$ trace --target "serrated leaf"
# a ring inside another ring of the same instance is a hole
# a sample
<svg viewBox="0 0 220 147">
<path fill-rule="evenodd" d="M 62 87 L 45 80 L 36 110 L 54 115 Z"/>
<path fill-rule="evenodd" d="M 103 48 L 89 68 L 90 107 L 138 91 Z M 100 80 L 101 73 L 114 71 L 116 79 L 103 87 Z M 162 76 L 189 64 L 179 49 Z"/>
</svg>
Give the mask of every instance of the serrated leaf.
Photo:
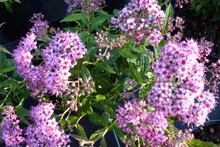
<svg viewBox="0 0 220 147">
<path fill-rule="evenodd" d="M 5 8 L 11 13 L 13 13 L 12 7 L 11 3 L 6 1 L 5 3 L 4 1 Z"/>
<path fill-rule="evenodd" d="M 99 69 L 106 71 L 106 73 L 112 74 L 116 74 L 116 72 L 108 65 L 100 62 L 96 64 L 96 67 Z"/>
<path fill-rule="evenodd" d="M 76 125 L 78 135 L 79 135 L 84 138 L 87 139 L 87 136 L 85 131 L 83 127 L 79 124 Z"/>
<path fill-rule="evenodd" d="M 169 18 L 173 18 L 173 14 L 174 14 L 172 5 L 170 2 L 166 9 L 165 14 L 165 18 Z M 165 20 L 163 24 L 163 28 L 167 30 L 168 25 L 168 21 L 165 19 Z"/>
<path fill-rule="evenodd" d="M 71 136 L 75 139 L 79 141 L 85 140 L 86 139 L 78 135 L 72 134 Z"/>
<path fill-rule="evenodd" d="M 114 124 L 113 123 L 113 128 L 116 134 L 119 138 L 124 137 L 124 134 L 121 128 L 117 127 L 119 126 L 117 122 Z"/>
<path fill-rule="evenodd" d="M 220 145 L 216 145 L 216 144 L 210 142 L 206 142 L 195 139 L 194 138 L 191 142 L 187 142 L 187 145 L 190 147 L 220 147 Z"/>
<path fill-rule="evenodd" d="M 88 33 L 86 32 L 88 31 L 83 31 L 81 32 L 80 33 L 80 38 L 84 43 L 86 41 L 86 37 Z"/>
<path fill-rule="evenodd" d="M 22 98 L 26 99 L 27 98 L 30 96 L 30 90 L 26 89 L 24 89 L 21 94 L 22 94 L 21 97 Z"/>
<path fill-rule="evenodd" d="M 100 15 L 96 17 L 92 20 L 91 25 L 90 31 L 96 30 L 99 26 L 103 24 L 107 19 L 111 18 L 111 16 L 110 15 L 100 14 Z"/>
<path fill-rule="evenodd" d="M 119 15 L 119 11 L 121 10 L 115 9 L 113 11 L 114 16 L 118 17 Z"/>
<path fill-rule="evenodd" d="M 131 75 L 135 80 L 138 84 L 143 84 L 143 81 L 139 73 L 138 73 L 137 69 L 134 69 L 136 68 L 132 66 L 134 65 L 130 65 L 130 71 Z"/>
<path fill-rule="evenodd" d="M 9 86 L 9 88 L 13 91 L 11 92 L 15 92 L 15 90 L 20 88 L 18 83 L 12 80 L 11 79 Z"/>
<path fill-rule="evenodd" d="M 109 126 L 108 117 L 109 117 L 107 112 L 103 112 L 102 117 L 102 125 L 105 129 L 106 128 Z"/>
<path fill-rule="evenodd" d="M 100 129 L 96 131 L 94 131 L 96 132 L 92 134 L 89 139 L 89 140 L 93 141 L 91 140 L 95 140 L 104 135 L 104 133 L 108 130 L 104 128 L 103 128 L 101 129 Z"/>
<path fill-rule="evenodd" d="M 85 14 L 81 13 L 74 13 L 76 14 L 71 14 L 66 17 L 59 22 L 71 22 L 83 19 L 85 16 Z"/>
<path fill-rule="evenodd" d="M 107 147 L 107 143 L 104 136 L 103 138 L 102 136 L 101 142 L 100 140 L 101 147 Z"/>
<path fill-rule="evenodd" d="M 2 51 L 0 51 L 0 73 L 2 69 L 3 70 L 6 66 L 7 68 L 7 59 L 4 52 Z"/>
<path fill-rule="evenodd" d="M 87 80 L 89 78 L 87 77 L 91 77 L 91 75 L 89 70 L 86 66 L 82 65 L 82 69 L 80 71 L 80 76 L 83 80 Z"/>
<path fill-rule="evenodd" d="M 98 125 L 102 125 L 102 116 L 95 112 L 93 112 L 88 116 L 90 121 L 95 124 Z"/>
<path fill-rule="evenodd" d="M 96 96 L 96 100 L 101 101 L 106 99 L 107 98 L 103 95 L 99 94 L 97 95 Z"/>
<path fill-rule="evenodd" d="M 136 57 L 131 51 L 124 47 L 125 48 L 121 48 L 119 51 L 119 54 L 123 57 L 131 59 L 133 58 L 137 58 Z"/>
<path fill-rule="evenodd" d="M 18 116 L 23 118 L 24 117 L 29 115 L 29 114 L 28 110 L 22 107 L 17 107 L 19 108 L 15 108 L 15 112 Z"/>
<path fill-rule="evenodd" d="M 24 124 L 29 125 L 29 122 L 25 119 L 20 120 L 24 123 Z"/>
<path fill-rule="evenodd" d="M 20 3 L 21 3 L 20 0 L 15 0 L 15 2 Z"/>
<path fill-rule="evenodd" d="M 124 80 L 121 80 L 114 85 L 110 92 L 111 93 L 121 92 L 123 90 L 124 84 L 124 83 L 126 79 L 122 79 Z"/>
</svg>

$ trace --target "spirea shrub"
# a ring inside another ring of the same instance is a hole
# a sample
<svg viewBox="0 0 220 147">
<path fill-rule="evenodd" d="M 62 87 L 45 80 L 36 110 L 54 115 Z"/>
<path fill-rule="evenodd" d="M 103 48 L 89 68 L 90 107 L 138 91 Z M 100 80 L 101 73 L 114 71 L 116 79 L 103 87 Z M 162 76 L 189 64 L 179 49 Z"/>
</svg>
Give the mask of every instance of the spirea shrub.
<svg viewBox="0 0 220 147">
<path fill-rule="evenodd" d="M 32 146 L 65 146 L 70 144 L 70 138 L 77 140 L 80 146 L 107 146 L 106 134 L 113 130 L 116 135 L 126 146 L 179 147 L 193 145 L 193 136 L 190 129 L 180 131 L 172 124 L 176 121 L 181 121 L 189 126 L 196 126 L 203 125 L 208 118 L 208 114 L 212 111 L 217 104 L 216 100 L 218 96 L 219 72 L 220 61 L 211 64 L 207 57 L 211 51 L 212 43 L 204 40 L 183 39 L 180 31 L 175 34 L 174 30 L 183 29 L 184 20 L 178 17 L 174 18 L 172 5 L 169 1 L 155 0 L 131 0 L 123 9 L 114 11 L 110 14 L 102 10 L 105 0 L 75 0 L 65 2 L 69 4 L 68 15 L 60 21 L 67 28 L 50 28 L 49 23 L 43 19 L 43 14 L 34 14 L 30 20 L 34 25 L 21 40 L 12 54 L 14 64 L 4 64 L 9 69 L 0 72 L 0 91 L 4 98 L 1 102 L 0 109 L 3 109 L 2 138 L 7 146 L 17 146 L 21 145 Z M 22 106 L 29 96 L 38 101 L 38 105 L 28 110 Z M 16 70 L 22 82 L 8 76 L 8 72 Z M 86 119 L 90 129 L 99 128 L 92 133 L 88 133 L 81 121 Z M 177 0 L 176 6 L 188 2 L 185 0 Z M 212 73 L 211 80 L 207 79 L 206 72 Z M 3 63 L 12 62 L 5 57 Z M 61 113 L 54 115 L 54 109 Z M 8 53 L 6 49 L 2 48 L 4 52 Z M 90 127 L 95 125 L 99 127 Z"/>
<path fill-rule="evenodd" d="M 4 110 L 3 115 L 3 124 L 1 127 L 3 139 L 4 139 L 6 146 L 16 146 L 16 147 L 25 145 L 27 147 L 37 146 L 41 147 L 45 146 L 52 147 L 58 146 L 56 147 L 66 146 L 69 141 L 70 143 L 69 135 L 66 135 L 66 134 L 63 129 L 59 126 L 57 121 L 53 118 L 51 119 L 52 116 L 54 112 L 54 105 L 51 103 L 43 103 L 31 108 L 30 112 L 30 116 L 29 116 L 31 120 L 29 125 L 24 129 L 19 128 L 20 120 L 16 114 L 15 114 L 13 106 L 8 106 L 8 110 Z"/>
</svg>

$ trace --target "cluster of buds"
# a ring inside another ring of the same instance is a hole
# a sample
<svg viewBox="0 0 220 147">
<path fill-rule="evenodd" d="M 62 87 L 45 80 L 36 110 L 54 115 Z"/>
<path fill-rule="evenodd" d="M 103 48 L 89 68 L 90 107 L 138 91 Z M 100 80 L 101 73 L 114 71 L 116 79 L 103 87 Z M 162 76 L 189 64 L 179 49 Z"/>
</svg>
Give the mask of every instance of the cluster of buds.
<svg viewBox="0 0 220 147">
<path fill-rule="evenodd" d="M 68 14 L 69 13 L 76 9 L 82 8 L 80 9 L 82 9 L 84 13 L 93 12 L 95 12 L 99 10 L 104 3 L 105 5 L 105 0 L 64 0 L 64 2 L 65 2 L 69 5 L 67 9 Z"/>
<path fill-rule="evenodd" d="M 163 38 L 163 37 L 160 31 L 165 20 L 165 15 L 164 11 L 161 10 L 161 6 L 159 6 L 157 0 L 130 0 L 132 1 L 128 3 L 128 5 L 123 8 L 119 13 L 119 17 L 117 18 L 111 18 L 111 23 L 115 25 L 117 29 L 118 28 L 119 28 L 126 33 L 126 37 L 131 38 L 132 38 L 135 44 L 140 44 L 140 43 L 143 39 L 147 37 L 150 42 L 153 46 L 157 46 Z"/>
<path fill-rule="evenodd" d="M 117 38 L 115 39 L 111 39 L 110 41 L 109 37 L 107 37 L 108 34 L 102 30 L 101 29 L 101 33 L 96 32 L 97 36 L 95 36 L 96 41 L 98 49 L 99 48 L 100 48 L 99 51 L 100 52 L 96 55 L 95 56 L 96 58 L 104 60 L 105 57 L 108 60 L 110 57 L 110 52 L 108 52 L 114 48 L 118 47 L 120 48 L 126 43 L 125 38 L 125 36 L 121 35 Z M 104 47 L 104 52 L 103 50 Z"/>
</svg>

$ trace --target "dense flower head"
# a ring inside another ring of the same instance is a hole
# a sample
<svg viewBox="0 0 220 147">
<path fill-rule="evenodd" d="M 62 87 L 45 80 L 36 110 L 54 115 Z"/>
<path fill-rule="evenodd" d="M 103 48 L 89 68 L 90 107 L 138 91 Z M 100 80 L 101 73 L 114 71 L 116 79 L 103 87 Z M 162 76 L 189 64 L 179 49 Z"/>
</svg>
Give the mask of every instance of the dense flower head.
<svg viewBox="0 0 220 147">
<path fill-rule="evenodd" d="M 52 113 L 53 115 L 53 110 L 55 106 L 51 103 L 44 103 L 44 102 L 34 107 L 30 110 L 30 117 L 33 121 L 34 123 L 29 125 L 26 130 L 25 136 L 26 134 L 26 140 L 27 146 L 43 146 L 47 145 L 49 147 L 53 147 L 58 146 L 56 147 L 66 146 L 69 141 L 70 143 L 69 135 L 66 135 L 66 134 L 59 126 L 57 121 L 53 118 L 51 119 Z"/>
<path fill-rule="evenodd" d="M 151 146 L 163 145 L 167 143 L 167 138 L 165 134 L 165 129 L 167 128 L 168 124 L 167 120 L 164 116 L 162 112 L 156 111 L 153 112 L 147 109 L 146 104 L 147 106 L 146 101 L 142 100 L 141 101 L 131 100 L 133 101 L 129 101 L 123 106 L 125 107 L 119 107 L 117 111 L 116 117 L 118 120 L 119 126 L 123 131 L 127 133 L 132 134 L 132 136 L 136 136 L 143 137 L 145 142 L 145 145 L 153 145 Z"/>
<path fill-rule="evenodd" d="M 13 57 L 15 62 L 15 66 L 18 70 L 18 74 L 22 76 L 27 85 L 27 88 L 33 91 L 33 94 L 44 93 L 49 93 L 57 95 L 62 94 L 69 89 L 69 80 L 70 74 L 69 70 L 77 64 L 77 60 L 83 58 L 83 56 L 87 51 L 87 50 L 81 41 L 78 33 L 67 32 L 59 31 L 53 36 L 51 38 L 49 43 L 43 46 L 39 47 L 38 41 L 38 37 L 43 37 L 36 34 L 36 29 L 32 29 L 19 43 L 18 47 L 14 50 Z M 36 66 L 35 61 L 40 61 Z M 37 56 L 31 53 L 39 54 Z"/>
<path fill-rule="evenodd" d="M 190 40 L 179 42 L 181 43 L 170 42 L 163 47 L 161 51 L 161 55 L 159 59 L 152 65 L 154 72 L 156 76 L 155 80 L 155 84 L 149 93 L 148 98 L 149 103 L 159 111 L 162 111 L 166 117 L 171 116 L 176 116 L 179 120 L 189 124 L 202 125 L 205 121 L 208 115 L 215 106 L 216 104 L 215 98 L 217 97 L 212 93 L 206 90 L 205 89 L 205 63 L 198 60 L 205 55 L 201 55 L 204 51 L 201 52 L 201 47 L 194 40 L 190 39 Z"/>
<path fill-rule="evenodd" d="M 64 0 L 64 2 L 68 4 L 67 12 L 69 13 L 73 11 L 74 10 L 81 8 L 85 13 L 91 12 L 98 11 L 103 4 L 105 4 L 105 0 L 88 0 L 90 1 L 86 0 Z"/>
<path fill-rule="evenodd" d="M 25 143 L 27 147 L 36 146 L 42 147 L 46 145 L 49 147 L 63 147 L 67 145 L 70 141 L 69 137 L 59 126 L 57 121 L 53 118 L 51 119 L 53 113 L 54 105 L 51 103 L 42 103 L 30 109 L 30 117 L 34 124 L 30 124 L 26 129 L 21 129 L 19 126 L 20 121 L 17 115 L 15 114 L 12 106 L 8 106 L 8 110 L 4 110 L 3 113 L 3 124 L 1 127 L 3 133 L 3 137 L 2 138 L 5 142 L 6 146 L 19 146 Z"/>
<path fill-rule="evenodd" d="M 157 0 L 132 0 L 132 1 L 128 3 L 128 5 L 123 8 L 119 13 L 119 17 L 117 18 L 113 18 L 111 19 L 111 23 L 125 32 L 127 37 L 132 38 L 135 43 L 135 44 L 139 44 L 143 39 L 143 38 L 147 37 L 153 46 L 157 46 L 159 42 L 163 39 L 162 35 L 160 31 L 161 26 L 163 23 L 165 19 L 165 15 L 160 6 L 158 5 Z"/>
<path fill-rule="evenodd" d="M 3 110 L 3 114 L 2 112 L 3 118 L 2 123 L 3 123 L 0 127 L 0 128 L 2 131 L 2 138 L 5 142 L 6 146 L 16 146 L 16 147 L 20 146 L 20 142 L 21 144 L 25 139 L 22 134 L 23 134 L 23 128 L 22 130 L 19 126 L 20 121 L 14 111 L 14 108 L 12 106 L 8 106 L 7 109 L 8 110 Z"/>
</svg>

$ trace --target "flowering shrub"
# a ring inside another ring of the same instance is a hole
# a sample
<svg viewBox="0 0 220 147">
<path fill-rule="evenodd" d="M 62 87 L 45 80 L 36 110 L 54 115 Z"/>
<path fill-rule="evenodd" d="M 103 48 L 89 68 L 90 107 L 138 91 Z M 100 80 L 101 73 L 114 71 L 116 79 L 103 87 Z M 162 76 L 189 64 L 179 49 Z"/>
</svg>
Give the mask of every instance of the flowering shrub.
<svg viewBox="0 0 220 147">
<path fill-rule="evenodd" d="M 17 115 L 15 114 L 12 106 L 8 106 L 8 110 L 4 110 L 3 115 L 6 115 L 3 119 L 3 123 L 4 123 L 1 127 L 3 136 L 2 138 L 4 139 L 7 146 L 19 146 L 22 142 L 22 144 L 26 144 L 26 146 L 46 146 L 44 145 L 51 146 L 63 146 L 70 142 L 69 137 L 69 136 L 65 134 L 64 130 L 60 130 L 60 126 L 59 128 L 58 123 L 55 119 L 50 119 L 51 115 L 52 117 L 54 105 L 50 103 L 42 103 L 42 104 L 32 108 L 30 111 L 30 118 L 32 119 L 33 123 L 28 126 L 26 130 L 22 130 L 18 125 L 20 121 Z M 22 137 L 25 135 L 27 137 Z"/>
<path fill-rule="evenodd" d="M 1 108 L 3 109 L 2 138 L 7 146 L 70 146 L 70 138 L 78 140 L 80 146 L 93 146 L 98 142 L 103 146 L 107 146 L 105 135 L 114 130 L 117 136 L 128 146 L 184 146 L 193 144 L 193 136 L 190 129 L 183 131 L 176 129 L 173 124 L 176 120 L 191 125 L 202 126 L 216 105 L 218 82 L 213 83 L 213 80 L 207 80 L 205 75 L 207 71 L 212 72 L 214 81 L 218 81 L 219 77 L 219 62 L 211 64 L 212 68 L 206 67 L 212 43 L 204 40 L 198 42 L 192 39 L 183 40 L 181 32 L 174 34 L 174 29 L 182 27 L 183 21 L 180 17 L 173 18 L 172 4 L 166 0 L 163 4 L 161 0 L 132 0 L 120 11 L 115 10 L 112 15 L 102 10 L 103 1 L 85 1 L 85 0 L 64 1 L 69 4 L 68 10 L 69 15 L 60 21 L 67 28 L 57 28 L 52 32 L 47 21 L 43 20 L 43 14 L 34 14 L 30 20 L 34 25 L 21 40 L 12 54 L 14 64 L 5 66 L 15 67 L 18 75 L 22 77 L 21 81 L 11 78 L 7 74 L 15 69 L 8 69 L 1 73 L 2 79 L 6 84 L 2 86 L 1 93 L 5 98 L 1 103 Z M 81 123 L 81 118 L 88 118 L 90 122 L 101 127 L 89 136 Z M 32 97 L 40 103 L 29 110 L 22 107 L 28 96 Z M 12 94 L 17 93 L 18 100 L 14 102 Z M 59 110 L 60 114 L 54 113 L 53 109 Z M 185 1 L 178 1 L 180 6 Z M 2 48 L 3 55 L 7 50 Z M 160 10 L 163 5 L 166 10 Z M 4 61 L 10 60 L 4 57 Z"/>
</svg>

